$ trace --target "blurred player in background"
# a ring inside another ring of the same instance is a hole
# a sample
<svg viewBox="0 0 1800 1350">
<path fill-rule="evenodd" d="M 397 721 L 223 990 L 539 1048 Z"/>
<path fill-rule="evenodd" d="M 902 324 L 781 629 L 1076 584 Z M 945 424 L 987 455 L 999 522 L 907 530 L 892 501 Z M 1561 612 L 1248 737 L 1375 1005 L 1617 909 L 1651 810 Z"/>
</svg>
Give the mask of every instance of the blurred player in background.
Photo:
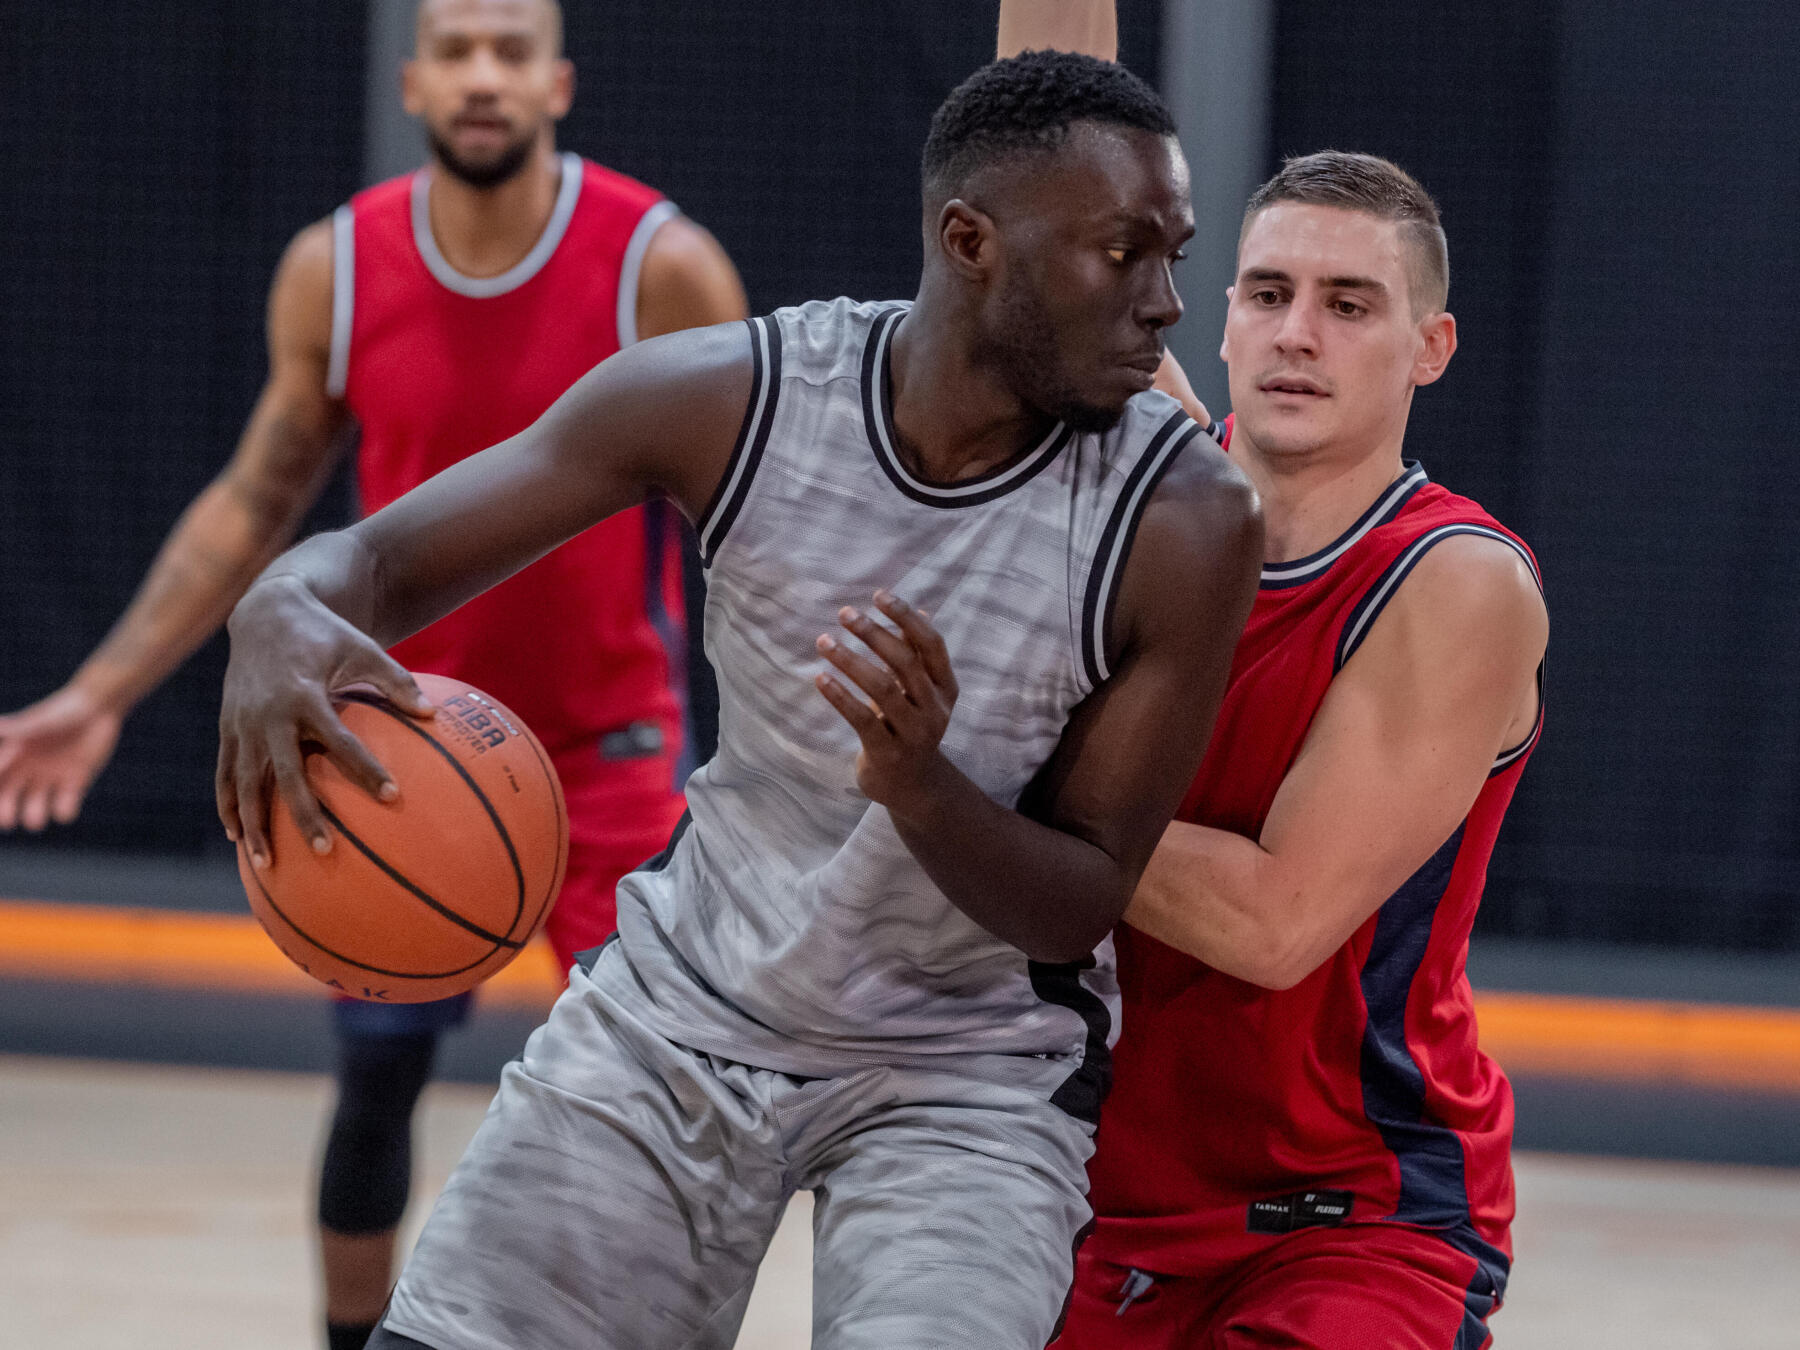
<svg viewBox="0 0 1800 1350">
<path fill-rule="evenodd" d="M 123 717 L 221 624 L 252 578 L 287 544 L 332 471 L 347 418 L 361 425 L 357 475 L 363 507 L 372 512 L 458 459 L 523 429 L 585 371 L 639 338 L 741 318 L 748 312 L 738 276 L 718 244 L 652 189 L 554 148 L 553 127 L 570 106 L 575 74 L 562 53 L 560 9 L 549 0 L 427 0 L 418 11 L 416 54 L 402 75 L 406 108 L 425 123 L 432 159 L 420 172 L 372 188 L 295 237 L 278 266 L 268 303 L 269 376 L 233 458 L 178 522 L 129 609 L 65 687 L 0 723 L 0 829 L 74 819 L 89 784 L 111 756 Z M 677 517 L 656 501 L 599 525 L 508 582 L 394 649 L 406 667 L 454 675 L 489 690 L 522 715 L 551 751 L 566 791 L 572 831 L 568 877 L 546 930 L 563 967 L 614 929 L 617 878 L 661 848 L 681 810 L 674 779 L 681 748 L 682 610 Z M 319 1212 L 331 1350 L 362 1346 L 389 1293 L 395 1232 L 409 1191 L 411 1117 L 442 1031 L 466 1016 L 468 997 L 419 1006 L 338 1003 L 339 1097 L 322 1168 Z"/>
<path fill-rule="evenodd" d="M 1531 552 L 1476 504 L 1433 483 L 1400 453 L 1414 390 L 1440 378 L 1456 348 L 1444 237 L 1432 199 L 1398 167 L 1372 156 L 1326 152 L 1289 161 L 1249 202 L 1222 342 L 1234 411 L 1219 436 L 1260 493 L 1267 525 L 1263 576 L 1211 747 L 1116 933 L 1124 1008 L 1114 1083 L 1090 1168 L 1098 1227 L 1082 1250 L 1065 1344 L 1080 1350 L 1258 1346 L 1472 1350 L 1486 1344 L 1510 1265 L 1512 1097 L 1502 1072 L 1479 1051 L 1464 956 L 1499 823 L 1539 733 L 1547 617 Z M 1066 45 L 1113 57 L 1113 0 L 1005 0 L 1000 49 Z"/>
</svg>

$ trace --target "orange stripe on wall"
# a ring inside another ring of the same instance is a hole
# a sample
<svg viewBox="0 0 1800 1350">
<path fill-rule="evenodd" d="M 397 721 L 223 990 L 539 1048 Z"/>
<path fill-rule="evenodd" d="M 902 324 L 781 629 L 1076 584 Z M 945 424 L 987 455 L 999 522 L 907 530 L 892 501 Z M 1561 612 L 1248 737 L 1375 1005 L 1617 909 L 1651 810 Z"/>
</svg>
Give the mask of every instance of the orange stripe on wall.
<svg viewBox="0 0 1800 1350">
<path fill-rule="evenodd" d="M 1800 1092 L 1800 1010 L 1477 991 L 1476 1004 L 1482 1047 L 1508 1071 Z M 26 977 L 321 997 L 329 992 L 288 961 L 248 915 L 82 906 L 26 901 L 0 901 L 0 976 Z M 542 1011 L 552 1002 L 562 982 L 547 944 L 538 942 L 482 987 L 487 1005 Z"/>
<path fill-rule="evenodd" d="M 0 975 L 278 994 L 327 996 L 331 991 L 293 966 L 250 916 L 162 910 L 81 906 L 23 901 L 0 901 Z M 493 1005 L 546 1010 L 560 988 L 560 977 L 547 943 L 533 943 L 483 987 L 482 999 Z"/>
<path fill-rule="evenodd" d="M 1800 1092 L 1800 1009 L 1589 998 L 1477 991 L 1476 1004 L 1481 1047 L 1510 1072 L 1559 1074 L 1595 1078 L 1688 1083 L 1724 1087 Z"/>
</svg>

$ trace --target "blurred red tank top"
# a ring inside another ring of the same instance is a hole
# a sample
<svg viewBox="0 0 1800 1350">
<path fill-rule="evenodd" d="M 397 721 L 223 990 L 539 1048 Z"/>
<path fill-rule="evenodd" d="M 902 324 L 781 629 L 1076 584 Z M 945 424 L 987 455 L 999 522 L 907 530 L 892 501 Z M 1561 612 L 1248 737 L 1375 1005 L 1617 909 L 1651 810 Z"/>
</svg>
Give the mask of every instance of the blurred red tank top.
<svg viewBox="0 0 1800 1350">
<path fill-rule="evenodd" d="M 553 214 L 537 244 L 517 266 L 496 278 L 467 278 L 449 266 L 432 237 L 426 197 L 429 169 L 376 185 L 355 196 L 334 218 L 335 294 L 330 383 L 362 424 L 357 473 L 363 511 L 372 513 L 446 467 L 527 427 L 582 375 L 635 339 L 638 272 L 651 236 L 676 210 L 656 190 L 566 153 Z M 491 692 L 523 717 L 565 768 L 597 761 L 599 738 L 626 728 L 661 737 L 672 754 L 679 742 L 683 642 L 678 536 L 669 506 L 657 502 L 606 520 L 392 649 L 406 667 L 454 675 Z"/>
<path fill-rule="evenodd" d="M 1101 1259 L 1160 1273 L 1203 1275 L 1270 1242 L 1269 1234 L 1338 1221 L 1391 1221 L 1431 1229 L 1476 1258 L 1501 1290 L 1510 1260 L 1512 1097 L 1501 1070 L 1479 1050 L 1464 957 L 1500 821 L 1539 732 L 1500 756 L 1464 822 L 1431 858 L 1318 970 L 1289 991 L 1269 991 L 1232 978 L 1123 925 L 1116 935 L 1124 1007 L 1113 1089 L 1104 1111 L 1091 1173 L 1098 1225 L 1092 1241 Z M 1178 818 L 1256 838 L 1330 684 L 1413 566 L 1436 542 L 1465 533 L 1489 536 L 1514 547 L 1537 572 L 1529 550 L 1474 503 L 1430 482 L 1417 464 L 1412 464 L 1340 539 L 1304 560 L 1264 567 L 1260 591 L 1236 653 L 1216 731 Z"/>
</svg>

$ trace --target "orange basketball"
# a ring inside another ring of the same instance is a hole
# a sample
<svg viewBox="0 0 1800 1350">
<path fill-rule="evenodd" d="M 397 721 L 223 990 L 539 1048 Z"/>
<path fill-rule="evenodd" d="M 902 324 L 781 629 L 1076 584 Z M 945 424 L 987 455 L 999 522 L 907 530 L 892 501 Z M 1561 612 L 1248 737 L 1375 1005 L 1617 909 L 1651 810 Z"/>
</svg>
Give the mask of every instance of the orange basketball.
<svg viewBox="0 0 1800 1350">
<path fill-rule="evenodd" d="M 332 851 L 319 856 L 301 835 L 284 803 L 275 801 L 269 826 L 273 865 L 259 874 L 239 844 L 239 869 L 253 912 L 280 949 L 310 975 L 349 996 L 376 1001 L 419 1003 L 468 990 L 508 964 L 542 925 L 560 888 L 568 850 L 568 821 L 560 784 L 548 755 L 528 727 L 498 701 L 461 681 L 420 673 L 415 680 L 439 711 L 433 720 L 411 717 L 372 694 L 343 696 L 337 708 L 344 723 L 385 767 L 400 791 L 395 803 L 382 803 L 355 785 L 321 752 L 307 755 L 307 775 L 332 830 Z"/>
</svg>

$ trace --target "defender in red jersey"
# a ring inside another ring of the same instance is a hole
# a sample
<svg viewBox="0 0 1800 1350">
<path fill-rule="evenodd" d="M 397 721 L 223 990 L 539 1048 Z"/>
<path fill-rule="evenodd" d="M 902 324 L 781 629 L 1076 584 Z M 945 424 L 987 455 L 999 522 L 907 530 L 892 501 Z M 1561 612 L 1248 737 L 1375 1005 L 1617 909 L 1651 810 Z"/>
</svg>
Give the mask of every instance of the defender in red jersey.
<svg viewBox="0 0 1800 1350">
<path fill-rule="evenodd" d="M 1548 625 L 1531 552 L 1477 505 L 1434 484 L 1401 451 L 1413 390 L 1439 378 L 1456 349 L 1444 238 L 1430 197 L 1398 168 L 1369 156 L 1326 153 L 1292 161 L 1250 201 L 1223 343 L 1235 413 L 1217 433 L 1261 494 L 1268 560 L 1205 760 L 1116 934 L 1123 1012 L 1113 1083 L 1090 1168 L 1097 1227 L 1081 1252 L 1064 1344 L 1081 1350 L 1280 1345 L 1331 1350 L 1483 1346 L 1510 1267 L 1512 1097 L 1504 1076 L 1479 1050 L 1464 957 L 1495 836 L 1542 723 L 1540 673 Z M 1115 45 L 1111 0 L 1004 0 L 1000 54 L 1026 46 L 1067 46 L 1111 59 Z M 1208 421 L 1172 361 L 1158 382 Z"/>
<path fill-rule="evenodd" d="M 1082 1254 L 1067 1340 L 1075 1346 L 1481 1347 L 1510 1266 L 1512 1096 L 1502 1073 L 1479 1051 L 1464 958 L 1499 822 L 1542 724 L 1539 676 L 1548 626 L 1530 550 L 1472 502 L 1441 489 L 1399 454 L 1413 389 L 1439 378 L 1456 347 L 1441 229 L 1424 190 L 1385 160 L 1330 152 L 1292 161 L 1250 202 L 1223 343 L 1235 411 L 1223 439 L 1261 493 L 1270 532 L 1262 583 L 1207 756 L 1117 935 L 1124 1009 L 1114 1085 L 1090 1170 L 1098 1226 Z"/>
<path fill-rule="evenodd" d="M 747 301 L 721 248 L 653 189 L 554 149 L 553 127 L 572 101 L 573 71 L 561 54 L 561 11 L 548 0 L 429 0 L 419 8 L 417 56 L 404 71 L 405 104 L 426 125 L 432 161 L 418 173 L 372 188 L 295 237 L 276 272 L 269 303 L 270 374 L 233 459 L 180 520 L 125 616 L 62 690 L 0 723 L 0 828 L 72 820 L 130 710 L 218 627 L 255 575 L 287 544 L 332 469 L 345 422 L 359 423 L 358 486 L 370 512 L 458 460 L 525 428 L 587 370 L 638 338 L 745 317 Z M 492 691 L 525 717 L 555 757 L 572 817 L 570 870 L 547 931 L 563 965 L 612 931 L 616 879 L 662 847 L 681 806 L 673 784 L 681 737 L 682 615 L 675 516 L 655 503 L 607 521 L 394 650 L 407 667 L 457 675 Z M 410 1116 L 429 1071 L 439 1031 L 462 1017 L 465 999 L 430 1005 L 339 1004 L 339 1099 L 322 1171 L 320 1210 L 331 1346 L 362 1346 L 389 1292 L 394 1231 L 408 1197 Z"/>
</svg>

